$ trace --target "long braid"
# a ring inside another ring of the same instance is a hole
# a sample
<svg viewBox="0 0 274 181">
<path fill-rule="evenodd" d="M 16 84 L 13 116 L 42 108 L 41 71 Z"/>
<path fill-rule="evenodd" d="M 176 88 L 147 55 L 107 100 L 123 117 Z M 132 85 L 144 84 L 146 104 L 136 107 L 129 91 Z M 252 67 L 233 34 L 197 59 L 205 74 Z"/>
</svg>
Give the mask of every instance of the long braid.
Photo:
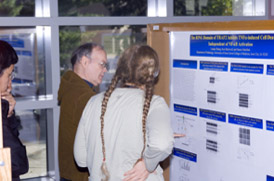
<svg viewBox="0 0 274 181">
<path fill-rule="evenodd" d="M 101 113 L 100 119 L 101 121 L 101 138 L 102 144 L 103 162 L 101 168 L 104 178 L 103 177 L 102 181 L 108 181 L 108 180 L 110 176 L 108 171 L 107 168 L 105 161 L 106 161 L 105 142 L 104 137 L 104 117 L 106 110 L 109 99 L 118 82 L 119 82 L 119 76 L 115 75 L 112 80 L 110 85 L 104 95 L 103 102 L 102 100 Z"/>
<path fill-rule="evenodd" d="M 151 101 L 153 94 L 154 87 L 152 83 L 148 84 L 147 83 L 145 90 L 145 98 L 143 108 L 142 125 L 143 139 L 144 143 L 143 148 L 141 154 L 141 159 L 143 156 L 143 154 L 146 147 L 146 121 L 150 106 Z"/>
</svg>

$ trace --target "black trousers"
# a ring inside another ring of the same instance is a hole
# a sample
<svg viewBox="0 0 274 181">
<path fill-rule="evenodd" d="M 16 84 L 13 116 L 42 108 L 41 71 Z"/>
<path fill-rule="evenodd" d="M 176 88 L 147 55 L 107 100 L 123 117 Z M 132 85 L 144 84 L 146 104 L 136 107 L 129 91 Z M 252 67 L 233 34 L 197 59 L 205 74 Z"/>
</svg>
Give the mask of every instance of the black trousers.
<svg viewBox="0 0 274 181">
<path fill-rule="evenodd" d="M 61 177 L 60 180 L 61 181 L 70 181 L 72 180 L 66 179 Z"/>
</svg>

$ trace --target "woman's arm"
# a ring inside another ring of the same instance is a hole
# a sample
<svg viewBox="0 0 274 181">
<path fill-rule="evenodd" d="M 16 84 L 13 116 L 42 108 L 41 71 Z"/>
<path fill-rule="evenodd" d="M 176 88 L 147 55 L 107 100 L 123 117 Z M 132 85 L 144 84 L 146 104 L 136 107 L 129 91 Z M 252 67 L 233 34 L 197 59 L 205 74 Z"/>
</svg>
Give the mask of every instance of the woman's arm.
<svg viewBox="0 0 274 181">
<path fill-rule="evenodd" d="M 163 161 L 166 157 L 168 157 L 172 150 L 173 146 L 173 134 L 170 123 L 170 112 L 168 107 L 162 98 L 159 97 L 150 104 L 152 105 L 148 116 L 146 125 L 147 131 L 147 135 L 146 148 L 144 152 L 143 159 L 137 162 L 132 169 L 125 173 L 125 177 L 124 181 L 128 181 L 136 179 L 140 180 L 144 180 L 148 177 L 149 173 L 153 172 L 159 163 L 159 162 Z"/>
<path fill-rule="evenodd" d="M 163 98 L 159 97 L 153 102 L 151 111 L 149 113 L 147 121 L 147 146 L 143 156 L 145 161 L 146 167 L 149 172 L 153 172 L 159 163 L 159 162 L 164 160 L 165 158 L 169 156 L 172 151 L 174 139 L 170 121 L 170 111 L 168 107 Z"/>
<path fill-rule="evenodd" d="M 87 167 L 86 156 L 87 156 L 86 147 L 85 141 L 86 141 L 84 132 L 84 117 L 83 115 L 80 121 L 78 126 L 74 143 L 74 157 L 76 162 L 79 167 Z"/>
</svg>

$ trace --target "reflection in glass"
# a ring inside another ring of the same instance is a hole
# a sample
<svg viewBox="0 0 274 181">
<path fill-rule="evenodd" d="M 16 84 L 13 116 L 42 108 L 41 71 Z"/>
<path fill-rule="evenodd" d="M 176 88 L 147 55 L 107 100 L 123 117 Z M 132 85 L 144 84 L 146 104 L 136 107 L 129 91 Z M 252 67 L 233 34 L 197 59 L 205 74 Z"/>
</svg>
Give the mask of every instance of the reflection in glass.
<svg viewBox="0 0 274 181">
<path fill-rule="evenodd" d="M 124 26 L 80 26 L 74 27 L 60 27 L 60 61 L 61 75 L 66 71 L 71 68 L 70 58 L 73 51 L 75 49 L 80 45 L 87 42 L 94 42 L 98 44 L 103 45 L 106 51 L 109 64 L 109 70 L 104 76 L 102 84 L 99 86 L 98 91 L 103 91 L 108 86 L 116 68 L 116 64 L 120 54 L 128 47 L 133 44 L 139 43 L 146 44 L 146 26 L 140 26 L 134 25 L 128 26 Z"/>
<path fill-rule="evenodd" d="M 15 75 L 14 79 L 12 81 L 12 85 L 13 89 L 12 92 L 15 97 L 26 97 L 31 96 L 46 95 L 45 86 L 45 71 L 44 73 L 45 65 L 45 56 L 44 39 L 40 37 L 41 31 L 38 33 L 36 28 L 2 28 L 0 31 L 0 39 L 6 41 L 11 44 L 16 51 L 18 56 L 19 60 L 14 69 Z"/>
<path fill-rule="evenodd" d="M 33 0 L 1 0 L 0 3 L 0 16 L 7 17 L 25 16 L 34 16 L 35 12 L 35 1 Z"/>
<path fill-rule="evenodd" d="M 259 0 L 243 0 L 245 1 L 239 0 L 174 0 L 174 16 L 264 16 L 265 14 L 265 1 Z"/>
<path fill-rule="evenodd" d="M 28 159 L 29 161 L 29 171 L 28 173 L 21 176 L 19 177 L 22 179 L 26 178 L 30 178 L 42 176 L 46 176 L 47 174 L 47 134 L 46 135 L 47 129 L 46 123 L 47 117 L 47 110 L 26 110 L 24 111 L 16 111 L 16 115 L 20 117 L 21 123 L 21 127 L 19 130 L 20 134 L 19 136 L 23 144 L 26 146 Z"/>
<path fill-rule="evenodd" d="M 101 1 L 95 0 L 83 0 L 79 1 L 71 0 L 58 0 L 59 16 L 146 16 L 147 14 L 147 0 L 99 0 Z"/>
</svg>

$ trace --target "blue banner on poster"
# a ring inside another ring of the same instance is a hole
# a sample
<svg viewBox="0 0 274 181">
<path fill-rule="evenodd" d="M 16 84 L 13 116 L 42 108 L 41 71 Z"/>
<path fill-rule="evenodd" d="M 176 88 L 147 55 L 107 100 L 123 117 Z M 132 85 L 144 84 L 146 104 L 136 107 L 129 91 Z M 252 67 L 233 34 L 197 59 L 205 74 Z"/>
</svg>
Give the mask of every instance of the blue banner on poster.
<svg viewBox="0 0 274 181">
<path fill-rule="evenodd" d="M 262 64 L 251 64 L 235 63 L 231 63 L 231 72 L 247 73 L 262 74 L 263 74 L 264 65 Z"/>
<path fill-rule="evenodd" d="M 274 65 L 267 65 L 267 75 L 274 75 Z"/>
<path fill-rule="evenodd" d="M 212 61 L 214 62 L 210 61 L 200 61 L 200 69 L 203 70 L 218 71 L 222 71 L 227 72 L 228 70 L 228 62 L 216 62 Z"/>
<path fill-rule="evenodd" d="M 193 69 L 197 69 L 197 61 L 189 60 L 182 60 L 174 59 L 173 62 L 173 67 L 176 68 L 180 68 Z"/>
<path fill-rule="evenodd" d="M 18 38 L 12 35 L 13 36 L 7 35 L 1 35 L 0 38 L 0 40 L 3 40 L 7 42 L 14 48 L 23 48 L 25 47 L 24 42 L 24 40 Z"/>
<path fill-rule="evenodd" d="M 178 148 L 174 148 L 173 151 L 173 155 L 177 156 L 178 157 L 183 158 L 190 161 L 195 162 L 197 162 L 197 154 L 183 150 Z"/>
<path fill-rule="evenodd" d="M 17 55 L 20 56 L 32 56 L 32 52 L 30 51 L 26 51 L 16 50 Z"/>
<path fill-rule="evenodd" d="M 266 181 L 274 181 L 274 177 L 272 176 L 267 175 Z"/>
<path fill-rule="evenodd" d="M 197 116 L 197 108 L 193 107 L 187 106 L 176 104 L 174 104 L 174 111 L 187 114 L 193 115 Z"/>
<path fill-rule="evenodd" d="M 190 35 L 190 56 L 219 57 L 245 58 L 268 59 L 274 59 L 274 53 L 273 49 L 274 45 L 274 34 L 267 34 L 206 34 Z"/>
<path fill-rule="evenodd" d="M 266 129 L 270 131 L 274 131 L 274 122 L 272 121 L 266 121 Z"/>
<path fill-rule="evenodd" d="M 226 122 L 226 113 L 216 111 L 203 109 L 198 110 L 200 111 L 200 117 L 214 120 L 224 122 Z"/>
<path fill-rule="evenodd" d="M 228 119 L 229 123 L 234 124 L 245 126 L 256 128 L 263 129 L 263 120 L 261 119 L 256 118 L 248 117 L 237 115 L 229 114 L 229 118 Z"/>
</svg>

